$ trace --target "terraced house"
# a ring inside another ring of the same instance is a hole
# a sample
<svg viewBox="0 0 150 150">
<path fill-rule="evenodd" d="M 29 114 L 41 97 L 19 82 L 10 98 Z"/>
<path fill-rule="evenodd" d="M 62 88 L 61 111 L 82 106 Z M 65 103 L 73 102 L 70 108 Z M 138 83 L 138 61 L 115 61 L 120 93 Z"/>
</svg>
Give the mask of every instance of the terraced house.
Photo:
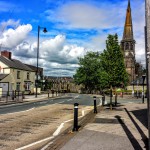
<svg viewBox="0 0 150 150">
<path fill-rule="evenodd" d="M 35 82 L 35 76 L 36 72 L 29 67 L 18 60 L 14 59 L 12 59 L 12 55 L 11 52 L 5 51 L 1 51 L 0 58 L 0 88 L 2 89 L 3 93 L 6 93 L 7 91 L 11 91 L 10 92 L 15 90 L 18 91 L 32 91 L 34 90 Z"/>
</svg>

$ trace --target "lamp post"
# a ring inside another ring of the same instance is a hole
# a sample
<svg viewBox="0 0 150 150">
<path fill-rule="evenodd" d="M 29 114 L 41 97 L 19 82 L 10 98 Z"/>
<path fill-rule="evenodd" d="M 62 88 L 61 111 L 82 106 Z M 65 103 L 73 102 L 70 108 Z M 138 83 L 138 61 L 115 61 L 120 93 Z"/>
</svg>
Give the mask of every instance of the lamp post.
<svg viewBox="0 0 150 150">
<path fill-rule="evenodd" d="M 143 104 L 144 102 L 144 83 L 146 76 L 147 75 L 142 75 L 143 82 L 143 86 L 142 99 Z"/>
<path fill-rule="evenodd" d="M 133 63 L 131 67 L 132 71 L 132 83 L 133 87 L 132 88 L 132 97 L 134 97 L 134 66 Z"/>
<path fill-rule="evenodd" d="M 39 52 L 39 41 L 40 29 L 43 29 L 43 32 L 46 33 L 47 31 L 48 30 L 44 27 L 42 27 L 38 26 L 38 35 L 37 48 L 37 62 L 36 75 L 36 93 L 35 97 L 37 97 L 37 93 L 38 83 L 38 71 L 39 73 L 38 66 Z"/>
<path fill-rule="evenodd" d="M 137 96 L 137 100 L 138 98 L 138 92 L 139 94 L 138 88 L 139 80 L 137 78 L 137 94 L 136 92 Z"/>
<path fill-rule="evenodd" d="M 134 97 L 134 80 L 133 82 L 132 93 L 132 97 Z"/>
</svg>

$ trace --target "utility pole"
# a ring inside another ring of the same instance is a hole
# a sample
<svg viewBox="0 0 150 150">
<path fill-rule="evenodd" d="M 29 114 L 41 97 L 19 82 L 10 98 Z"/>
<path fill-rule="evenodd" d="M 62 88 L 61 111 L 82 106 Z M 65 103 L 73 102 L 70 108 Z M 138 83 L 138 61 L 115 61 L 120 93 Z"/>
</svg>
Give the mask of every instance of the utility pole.
<svg viewBox="0 0 150 150">
<path fill-rule="evenodd" d="M 146 61 L 146 66 L 147 74 L 147 78 L 146 78 L 148 82 L 147 83 L 147 93 L 148 109 L 148 135 L 149 133 L 148 138 L 148 146 L 149 148 L 147 149 L 150 149 L 150 101 L 149 103 L 150 97 L 150 87 L 149 89 L 150 81 L 150 0 L 145 0 L 145 25 L 146 23 L 145 32 L 145 51 L 146 59 L 145 57 Z"/>
</svg>

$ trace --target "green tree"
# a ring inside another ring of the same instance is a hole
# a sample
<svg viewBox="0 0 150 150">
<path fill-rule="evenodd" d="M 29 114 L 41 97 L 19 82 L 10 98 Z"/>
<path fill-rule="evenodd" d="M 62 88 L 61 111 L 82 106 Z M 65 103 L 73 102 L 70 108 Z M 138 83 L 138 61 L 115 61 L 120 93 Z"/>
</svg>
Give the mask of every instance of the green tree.
<svg viewBox="0 0 150 150">
<path fill-rule="evenodd" d="M 85 86 L 85 89 L 89 91 L 90 93 L 93 90 L 100 90 L 106 86 L 107 84 L 108 86 L 108 78 L 107 74 L 103 69 L 102 65 L 101 64 L 100 53 L 96 52 L 89 52 L 83 57 L 85 58 L 79 58 L 79 66 L 80 66 L 77 70 L 75 76 L 74 74 L 74 79 L 75 83 L 80 85 L 81 84 Z"/>
<path fill-rule="evenodd" d="M 77 70 L 75 76 L 74 74 L 74 79 L 75 83 L 79 85 L 81 84 L 85 86 L 85 89 L 89 91 L 90 92 L 93 90 L 103 90 L 104 88 L 115 87 L 120 87 L 124 85 L 126 86 L 128 82 L 128 74 L 127 74 L 124 62 L 123 54 L 121 50 L 118 42 L 118 38 L 117 34 L 113 35 L 108 35 L 108 37 L 106 41 L 106 49 L 101 54 L 98 52 L 90 52 L 86 54 L 83 58 L 79 58 L 79 67 Z"/>
<path fill-rule="evenodd" d="M 74 76 L 74 80 L 76 84 L 81 84 L 85 86 L 85 89 L 89 91 L 90 93 L 93 89 L 97 88 L 96 85 L 98 82 L 99 75 L 98 74 L 99 62 L 98 63 L 99 54 L 98 52 L 94 53 L 96 52 L 91 52 L 87 53 L 84 57 L 85 58 L 79 58 L 79 66 L 80 66 L 77 70 L 76 74 Z"/>
<path fill-rule="evenodd" d="M 123 85 L 127 85 L 128 81 L 128 74 L 127 74 L 124 62 L 123 54 L 120 48 L 120 46 L 118 42 L 118 38 L 117 34 L 113 35 L 108 35 L 106 42 L 106 48 L 101 55 L 101 60 L 103 68 L 108 74 L 109 86 L 115 87 L 117 86 L 119 87 Z"/>
</svg>

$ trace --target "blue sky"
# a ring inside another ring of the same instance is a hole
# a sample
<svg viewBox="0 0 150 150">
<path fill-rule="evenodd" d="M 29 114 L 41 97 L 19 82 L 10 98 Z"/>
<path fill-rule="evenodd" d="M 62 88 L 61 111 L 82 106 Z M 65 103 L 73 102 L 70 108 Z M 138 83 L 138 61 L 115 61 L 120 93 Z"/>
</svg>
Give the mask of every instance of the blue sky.
<svg viewBox="0 0 150 150">
<path fill-rule="evenodd" d="M 0 48 L 1 50 L 5 49 L 11 51 L 14 58 L 18 59 L 25 63 L 36 65 L 37 36 L 37 29 L 38 25 L 42 27 L 46 27 L 48 31 L 45 35 L 43 32 L 41 27 L 40 33 L 40 53 L 39 66 L 43 67 L 45 75 L 64 76 L 72 76 L 75 72 L 76 68 L 78 68 L 78 57 L 83 57 L 87 51 L 98 51 L 102 52 L 105 47 L 105 41 L 108 34 L 112 34 L 117 33 L 120 41 L 122 39 L 123 31 L 128 0 L 58 0 L 39 0 L 35 1 L 29 0 L 23 1 L 25 0 L 0 0 Z M 145 65 L 144 54 L 144 27 L 145 23 L 144 18 L 144 0 L 130 0 L 131 4 L 133 23 L 134 34 L 134 38 L 136 41 L 136 60 L 141 63 Z"/>
</svg>

